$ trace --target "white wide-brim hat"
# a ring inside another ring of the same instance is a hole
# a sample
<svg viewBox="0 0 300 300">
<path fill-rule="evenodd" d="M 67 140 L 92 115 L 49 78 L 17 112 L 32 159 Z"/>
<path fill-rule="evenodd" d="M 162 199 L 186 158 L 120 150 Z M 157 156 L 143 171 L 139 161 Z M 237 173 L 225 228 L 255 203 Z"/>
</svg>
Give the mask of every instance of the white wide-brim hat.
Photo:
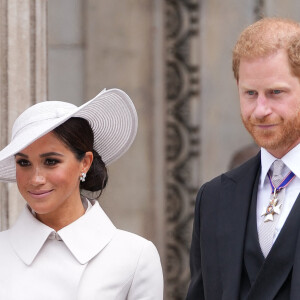
<svg viewBox="0 0 300 300">
<path fill-rule="evenodd" d="M 16 182 L 16 177 L 15 160 L 14 155 L 22 150 L 38 139 L 51 131 L 72 117 L 80 117 L 89 121 L 94 133 L 94 148 L 99 154 L 106 165 L 111 163 L 121 157 L 128 149 L 132 143 L 136 135 L 138 124 L 138 120 L 136 110 L 130 98 L 124 91 L 117 89 L 109 89 L 101 92 L 93 99 L 78 107 L 70 103 L 59 101 L 46 101 L 38 103 L 30 107 L 21 114 L 16 120 L 13 126 L 11 142 L 5 148 L 0 151 L 0 181 L 9 182 Z"/>
</svg>

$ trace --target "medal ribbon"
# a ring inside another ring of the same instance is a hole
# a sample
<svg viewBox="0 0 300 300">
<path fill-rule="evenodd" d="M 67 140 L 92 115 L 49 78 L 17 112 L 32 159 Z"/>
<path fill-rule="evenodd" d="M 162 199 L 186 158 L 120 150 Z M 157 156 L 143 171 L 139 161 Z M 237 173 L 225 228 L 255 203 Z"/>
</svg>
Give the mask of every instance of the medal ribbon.
<svg viewBox="0 0 300 300">
<path fill-rule="evenodd" d="M 272 190 L 272 194 L 273 194 L 275 190 L 275 192 L 279 192 L 280 190 L 284 188 L 295 178 L 295 174 L 292 172 L 290 172 L 283 180 L 277 188 L 274 185 L 271 179 L 271 177 L 269 173 L 267 174 L 271 185 Z"/>
</svg>

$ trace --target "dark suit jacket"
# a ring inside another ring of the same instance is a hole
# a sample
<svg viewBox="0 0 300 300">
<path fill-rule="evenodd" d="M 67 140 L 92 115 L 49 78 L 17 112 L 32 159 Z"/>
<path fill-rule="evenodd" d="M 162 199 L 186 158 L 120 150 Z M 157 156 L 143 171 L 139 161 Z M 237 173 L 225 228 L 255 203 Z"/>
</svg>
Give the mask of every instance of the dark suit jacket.
<svg viewBox="0 0 300 300">
<path fill-rule="evenodd" d="M 194 224 L 190 256 L 191 274 L 192 275 L 187 300 L 238 300 L 244 256 L 243 252 L 248 214 L 255 185 L 255 181 L 260 171 L 260 153 L 239 167 L 210 181 L 202 186 L 198 194 L 196 202 Z M 283 282 L 292 272 L 290 299 L 300 299 L 300 238 L 295 237 L 295 244 L 291 244 L 291 248 L 296 248 L 295 257 L 290 258 L 290 262 L 281 261 L 279 245 L 275 247 L 273 259 L 266 260 L 269 275 L 261 277 L 256 284 L 256 290 L 255 297 L 249 299 L 261 300 L 274 299 L 267 296 L 276 288 L 272 284 L 272 275 L 282 277 Z M 297 218 L 293 218 L 298 222 Z"/>
</svg>

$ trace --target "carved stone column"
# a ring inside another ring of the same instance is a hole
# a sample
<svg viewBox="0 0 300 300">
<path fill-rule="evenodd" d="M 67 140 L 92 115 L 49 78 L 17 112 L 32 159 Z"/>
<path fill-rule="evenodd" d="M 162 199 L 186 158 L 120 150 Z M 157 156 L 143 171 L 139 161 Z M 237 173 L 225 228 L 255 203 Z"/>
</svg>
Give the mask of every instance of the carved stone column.
<svg viewBox="0 0 300 300">
<path fill-rule="evenodd" d="M 35 103 L 46 100 L 47 88 L 47 45 L 46 22 L 46 0 L 0 0 L 0 33 L 1 37 L 0 54 L 0 111 L 1 115 L 0 124 L 0 145 L 1 149 L 9 142 L 10 138 L 12 125 L 17 116 L 26 108 Z M 15 184 L 0 184 L 0 222 L 1 230 L 5 229 L 11 225 L 15 220 L 21 209 L 25 204 L 19 195 Z"/>
<path fill-rule="evenodd" d="M 199 1 L 185 1 L 165 0 L 165 105 L 166 109 L 165 124 L 165 162 L 166 166 L 165 183 L 166 196 L 165 215 L 166 226 L 165 239 L 165 260 L 166 300 L 185 299 L 188 283 L 190 279 L 189 272 L 189 249 L 191 237 L 194 202 L 199 185 L 200 135 L 200 84 L 199 59 L 200 31 L 199 24 L 200 10 Z"/>
</svg>

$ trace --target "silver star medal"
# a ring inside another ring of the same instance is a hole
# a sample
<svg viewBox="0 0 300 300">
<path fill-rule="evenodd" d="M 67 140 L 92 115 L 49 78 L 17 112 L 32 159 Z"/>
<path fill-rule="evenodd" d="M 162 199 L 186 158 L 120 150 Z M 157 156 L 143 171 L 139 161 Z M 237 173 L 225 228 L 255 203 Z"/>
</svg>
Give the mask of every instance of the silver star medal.
<svg viewBox="0 0 300 300">
<path fill-rule="evenodd" d="M 279 204 L 278 206 L 278 199 L 276 196 L 276 189 L 274 192 L 273 198 L 271 199 L 269 204 L 267 208 L 264 208 L 263 212 L 261 216 L 264 216 L 264 222 L 273 221 L 274 219 L 274 214 L 278 214 L 279 215 L 281 211 L 280 210 L 282 204 Z"/>
</svg>

